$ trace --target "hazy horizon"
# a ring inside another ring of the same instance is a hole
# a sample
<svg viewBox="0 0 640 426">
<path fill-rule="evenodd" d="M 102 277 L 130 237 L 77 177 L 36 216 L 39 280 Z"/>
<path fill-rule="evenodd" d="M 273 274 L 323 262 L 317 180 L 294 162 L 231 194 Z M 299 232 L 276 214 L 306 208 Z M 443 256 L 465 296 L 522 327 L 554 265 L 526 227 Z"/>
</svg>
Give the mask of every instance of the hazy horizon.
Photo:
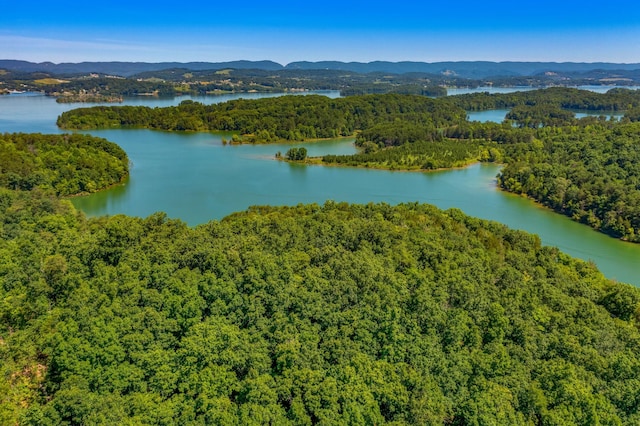
<svg viewBox="0 0 640 426">
<path fill-rule="evenodd" d="M 248 1 L 235 5 L 199 2 L 139 4 L 117 0 L 96 7 L 88 3 L 71 0 L 52 10 L 51 4 L 36 0 L 26 13 L 23 4 L 13 3 L 3 5 L 0 22 L 0 57 L 35 62 L 133 61 L 138 62 L 222 62 L 238 60 L 271 60 L 284 65 L 291 62 L 331 60 L 349 62 L 389 61 L 394 62 L 488 61 L 497 62 L 597 62 L 640 63 L 640 37 L 639 4 L 629 1 L 616 2 L 615 7 L 594 7 L 588 3 L 541 1 L 534 5 L 509 5 L 493 0 L 482 2 L 461 1 L 450 4 L 412 4 L 394 3 L 392 7 L 361 1 L 346 3 L 329 0 L 318 6 L 287 1 L 276 4 Z"/>
<path fill-rule="evenodd" d="M 346 63 L 344 64 L 353 63 L 366 64 L 380 62 L 396 64 L 407 63 L 424 63 L 428 64 L 437 63 L 445 63 L 449 62 L 456 63 L 478 63 L 482 62 L 499 64 L 516 63 L 555 63 L 560 64 L 565 63 L 570 64 L 594 64 L 601 63 L 610 64 L 631 65 L 640 64 L 640 61 L 636 62 L 591 61 L 512 61 L 508 60 L 502 61 L 474 60 L 444 61 L 390 61 L 382 60 L 360 61 L 345 61 L 326 59 L 327 60 L 309 61 L 304 60 L 287 62 L 284 63 L 265 58 L 263 59 L 250 60 L 241 58 L 233 60 L 219 61 L 177 61 L 173 60 L 151 61 L 141 61 L 133 60 L 129 61 L 121 60 L 102 60 L 90 61 L 86 60 L 78 61 L 63 61 L 57 62 L 48 60 L 34 61 L 12 58 L 4 58 L 0 57 L 0 61 L 22 61 L 36 64 L 49 63 L 56 65 L 64 64 L 99 63 L 144 63 L 151 64 L 174 63 L 180 64 L 199 63 L 222 63 L 220 64 L 235 62 L 271 62 L 286 67 L 291 64 L 304 62 L 313 63 L 333 62 Z"/>
</svg>

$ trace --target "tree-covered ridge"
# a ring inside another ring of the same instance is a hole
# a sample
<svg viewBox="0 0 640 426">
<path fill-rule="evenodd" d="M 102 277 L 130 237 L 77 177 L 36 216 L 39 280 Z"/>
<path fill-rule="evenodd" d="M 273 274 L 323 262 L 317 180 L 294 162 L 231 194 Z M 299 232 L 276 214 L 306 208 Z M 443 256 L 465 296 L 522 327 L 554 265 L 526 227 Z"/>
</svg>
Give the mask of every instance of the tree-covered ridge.
<svg viewBox="0 0 640 426">
<path fill-rule="evenodd" d="M 580 127 L 544 128 L 537 131 L 537 141 L 530 144 L 519 144 L 508 147 L 507 165 L 503 168 L 499 177 L 500 186 L 512 192 L 525 194 L 556 210 L 605 233 L 634 242 L 640 242 L 640 122 L 614 125 L 596 125 Z"/>
<path fill-rule="evenodd" d="M 438 128 L 433 124 L 397 119 L 391 122 L 379 123 L 357 134 L 355 144 L 361 149 L 359 153 L 348 155 L 326 155 L 321 157 L 321 163 L 395 170 L 429 170 L 445 168 L 460 167 L 479 161 L 500 161 L 502 156 L 497 144 L 489 137 L 480 138 L 480 132 L 476 130 L 476 138 L 457 130 L 469 124 L 473 127 L 487 127 L 476 123 L 464 122 L 460 123 L 450 122 L 449 126 Z"/>
<path fill-rule="evenodd" d="M 17 133 L 11 134 L 0 134 L 0 187 L 23 190 L 30 190 L 35 187 L 51 189 L 58 195 L 64 196 L 96 191 L 120 182 L 128 175 L 128 158 L 125 152 L 117 145 L 102 138 L 79 134 L 50 135 Z"/>
<path fill-rule="evenodd" d="M 333 99 L 318 95 L 292 96 L 253 100 L 241 99 L 218 104 L 206 105 L 191 101 L 185 101 L 175 107 L 156 108 L 123 106 L 83 108 L 65 112 L 58 119 L 58 127 L 69 129 L 116 128 L 129 126 L 165 130 L 216 131 L 227 131 L 244 135 L 244 140 L 256 142 L 269 142 L 281 140 L 294 140 L 299 141 L 320 138 L 330 138 L 353 135 L 356 131 L 366 129 L 378 123 L 392 121 L 399 118 L 406 121 L 419 122 L 426 126 L 437 128 L 466 120 L 465 111 L 448 103 L 415 95 L 379 94 Z"/>
<path fill-rule="evenodd" d="M 635 117 L 634 108 L 640 107 L 640 90 L 613 89 L 604 94 L 575 89 L 554 87 L 548 89 L 500 94 L 476 93 L 435 100 L 413 95 L 400 95 L 396 94 L 353 96 L 337 99 L 330 99 L 316 95 L 303 97 L 289 96 L 270 99 L 247 100 L 243 99 L 212 105 L 205 105 L 187 100 L 178 106 L 162 108 L 136 107 L 98 107 L 77 109 L 63 113 L 57 121 L 61 128 L 78 129 L 106 128 L 131 126 L 165 130 L 180 130 L 203 131 L 212 130 L 236 132 L 247 136 L 249 141 L 268 142 L 282 140 L 301 140 L 352 135 L 356 131 L 365 131 L 374 126 L 398 120 L 421 124 L 431 130 L 463 125 L 466 117 L 462 110 L 482 110 L 500 108 L 512 108 L 509 118 L 521 127 L 538 127 L 542 125 L 573 125 L 579 121 L 568 109 L 608 111 L 630 110 L 631 117 Z"/>
<path fill-rule="evenodd" d="M 441 211 L 428 205 L 352 205 L 331 203 L 283 208 L 257 208 L 191 229 L 158 213 L 145 219 L 120 216 L 87 220 L 68 204 L 33 193 L 0 190 L 0 339 L 0 422 L 4 424 L 467 424 L 636 424 L 640 419 L 640 334 L 637 327 L 639 290 L 606 280 L 593 266 L 541 245 L 537 237 L 493 223 L 467 217 L 457 210 Z"/>
<path fill-rule="evenodd" d="M 551 104 L 536 104 L 534 105 L 516 105 L 506 115 L 505 120 L 512 121 L 517 127 L 526 127 L 535 128 L 553 126 L 561 126 L 569 124 L 573 124 L 577 121 L 573 112 L 564 109 L 559 106 Z"/>
<path fill-rule="evenodd" d="M 441 86 L 420 84 L 419 82 L 415 83 L 395 84 L 381 84 L 379 81 L 367 84 L 355 84 L 341 90 L 340 92 L 341 96 L 349 96 L 371 94 L 381 94 L 390 93 L 405 94 L 420 95 L 434 97 L 441 97 L 447 95 L 447 89 Z"/>
<path fill-rule="evenodd" d="M 420 140 L 413 142 L 408 142 L 401 145 L 385 149 L 377 149 L 377 146 L 366 144 L 363 152 L 351 155 L 323 155 L 320 160 L 324 164 L 335 164 L 349 166 L 378 168 L 392 170 L 431 170 L 447 168 L 462 167 L 480 161 L 497 161 L 501 160 L 501 154 L 495 143 L 484 142 L 476 140 L 470 141 L 459 141 L 445 140 L 431 141 Z"/>
<path fill-rule="evenodd" d="M 563 87 L 551 87 L 553 88 L 507 93 L 476 93 L 452 96 L 448 98 L 458 106 L 468 111 L 477 111 L 493 109 L 506 109 L 522 105 L 552 105 L 560 108 L 609 112 L 616 111 L 623 111 L 640 106 L 640 90 L 633 90 L 621 88 L 612 89 L 603 94 L 590 91 Z"/>
</svg>

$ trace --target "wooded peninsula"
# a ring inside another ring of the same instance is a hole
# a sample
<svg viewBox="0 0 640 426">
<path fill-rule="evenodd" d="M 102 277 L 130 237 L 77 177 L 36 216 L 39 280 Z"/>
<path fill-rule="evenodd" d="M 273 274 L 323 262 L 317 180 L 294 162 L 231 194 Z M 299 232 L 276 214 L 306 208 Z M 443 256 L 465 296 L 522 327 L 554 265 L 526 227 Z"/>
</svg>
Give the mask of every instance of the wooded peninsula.
<svg viewBox="0 0 640 426">
<path fill-rule="evenodd" d="M 0 333 L 1 339 L 0 422 L 6 424 L 48 425 L 61 424 L 413 424 L 430 425 L 453 424 L 634 424 L 640 421 L 640 290 L 605 279 L 592 265 L 540 244 L 538 237 L 494 223 L 468 217 L 457 210 L 442 211 L 428 205 L 354 205 L 330 203 L 292 207 L 259 207 L 193 228 L 159 213 L 144 219 L 122 216 L 87 219 L 66 201 L 36 187 L 29 191 L 0 189 Z"/>
</svg>

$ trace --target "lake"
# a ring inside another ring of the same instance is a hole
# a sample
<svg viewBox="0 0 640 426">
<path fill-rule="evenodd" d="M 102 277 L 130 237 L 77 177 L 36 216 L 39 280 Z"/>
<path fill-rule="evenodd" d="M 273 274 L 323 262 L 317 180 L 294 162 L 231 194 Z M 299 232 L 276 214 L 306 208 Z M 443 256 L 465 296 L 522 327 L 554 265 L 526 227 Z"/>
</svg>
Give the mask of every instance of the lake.
<svg viewBox="0 0 640 426">
<path fill-rule="evenodd" d="M 352 140 L 335 140 L 304 144 L 255 145 L 223 145 L 221 141 L 225 134 L 164 132 L 139 130 L 104 130 L 87 132 L 117 142 L 127 152 L 132 163 L 130 179 L 124 184 L 90 196 L 73 198 L 71 202 L 90 216 L 121 213 L 143 217 L 157 211 L 164 211 L 171 217 L 180 219 L 191 225 L 200 224 L 258 204 L 290 205 L 331 200 L 357 203 L 376 202 L 398 203 L 416 201 L 433 204 L 443 209 L 455 207 L 470 215 L 503 223 L 511 227 L 538 234 L 544 244 L 556 246 L 573 256 L 593 261 L 607 277 L 639 286 L 640 245 L 627 243 L 606 236 L 548 210 L 527 199 L 500 191 L 496 187 L 495 177 L 500 168 L 494 165 L 475 165 L 464 169 L 424 173 L 297 165 L 275 160 L 275 152 L 304 145 L 311 155 L 352 153 L 355 149 Z M 42 96 L 11 95 L 0 97 L 0 132 L 26 132 L 59 133 L 54 121 L 60 113 L 85 104 L 57 104 L 54 99 Z M 213 103 L 248 95 L 155 100 L 148 98 L 128 100 L 124 104 L 140 104 L 156 106 L 174 105 L 185 99 L 193 99 L 205 103 Z M 338 92 L 322 92 L 336 97 Z"/>
<path fill-rule="evenodd" d="M 538 89 L 538 87 L 524 86 L 503 87 L 484 86 L 470 87 L 447 88 L 447 96 L 486 92 L 492 94 L 497 93 L 511 93 L 521 91 L 529 91 Z M 573 88 L 592 91 L 598 93 L 606 93 L 607 91 L 615 88 L 636 89 L 640 88 L 640 86 L 624 86 L 602 85 L 583 85 L 581 86 L 574 86 Z"/>
<path fill-rule="evenodd" d="M 467 119 L 471 121 L 488 122 L 492 122 L 501 123 L 509 112 L 509 109 L 497 109 L 493 110 L 473 111 L 467 111 Z M 574 113 L 576 118 L 580 119 L 586 117 L 591 116 L 595 117 L 604 116 L 610 119 L 620 120 L 624 116 L 624 112 L 616 111 L 599 111 L 577 110 L 568 110 Z"/>
</svg>

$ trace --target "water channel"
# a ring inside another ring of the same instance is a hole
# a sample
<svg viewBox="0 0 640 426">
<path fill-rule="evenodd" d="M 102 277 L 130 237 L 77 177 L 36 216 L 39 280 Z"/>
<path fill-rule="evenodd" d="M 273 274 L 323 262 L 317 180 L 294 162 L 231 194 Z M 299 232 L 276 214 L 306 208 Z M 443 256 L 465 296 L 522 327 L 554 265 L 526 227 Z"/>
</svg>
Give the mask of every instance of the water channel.
<svg viewBox="0 0 640 426">
<path fill-rule="evenodd" d="M 494 165 L 475 165 L 464 169 L 424 173 L 420 172 L 397 172 L 350 168 L 296 165 L 275 160 L 274 153 L 304 145 L 311 155 L 352 153 L 355 149 L 352 140 L 334 140 L 305 144 L 252 145 L 223 145 L 221 133 L 186 133 L 128 129 L 89 131 L 94 135 L 104 137 L 120 145 L 127 152 L 132 163 L 130 179 L 124 184 L 89 196 L 72 198 L 72 202 L 89 216 L 123 214 L 143 217 L 157 211 L 162 211 L 191 225 L 197 225 L 259 204 L 290 205 L 330 200 L 356 203 L 383 202 L 393 204 L 416 201 L 433 204 L 443 209 L 458 208 L 470 215 L 503 223 L 511 227 L 538 234 L 544 244 L 555 246 L 576 257 L 592 261 L 610 278 L 640 286 L 640 245 L 627 243 L 608 237 L 550 211 L 527 199 L 496 189 L 495 178 L 500 168 Z M 85 104 L 57 104 L 54 99 L 42 96 L 11 95 L 0 97 L 0 132 L 26 132 L 59 133 L 54 121 L 60 113 Z M 207 104 L 245 95 L 157 100 L 145 98 L 127 100 L 125 104 L 161 106 L 174 105 L 185 99 L 193 99 Z M 482 120 L 500 121 L 507 112 L 501 111 Z M 338 96 L 338 92 L 322 92 L 329 96 Z"/>
</svg>

